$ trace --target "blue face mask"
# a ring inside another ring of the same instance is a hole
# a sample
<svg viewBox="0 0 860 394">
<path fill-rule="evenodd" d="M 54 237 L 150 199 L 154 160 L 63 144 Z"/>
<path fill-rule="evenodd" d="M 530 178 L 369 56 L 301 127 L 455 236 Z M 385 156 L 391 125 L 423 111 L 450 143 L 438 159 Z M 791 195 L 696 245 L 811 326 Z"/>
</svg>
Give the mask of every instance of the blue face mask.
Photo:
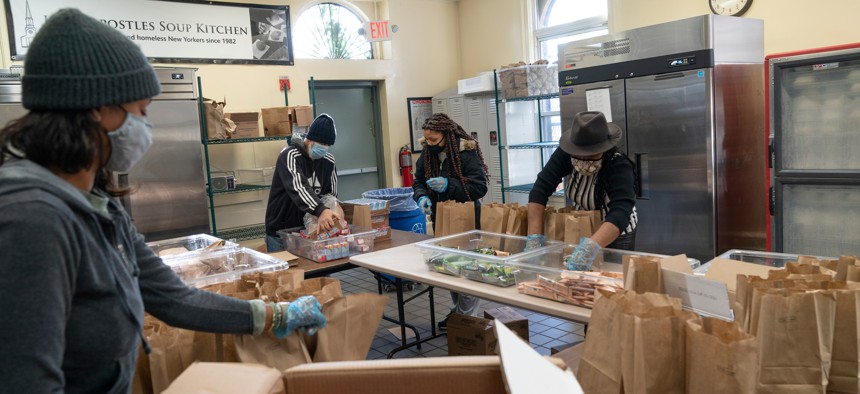
<svg viewBox="0 0 860 394">
<path fill-rule="evenodd" d="M 127 172 L 141 159 L 152 144 L 152 125 L 143 118 L 128 112 L 125 121 L 117 130 L 107 133 L 111 144 L 111 155 L 105 167 L 108 171 L 123 172 Z"/>
<path fill-rule="evenodd" d="M 318 143 L 314 142 L 309 155 L 311 159 L 316 160 L 323 158 L 328 152 L 330 148 L 329 146 L 325 146 Z"/>
</svg>

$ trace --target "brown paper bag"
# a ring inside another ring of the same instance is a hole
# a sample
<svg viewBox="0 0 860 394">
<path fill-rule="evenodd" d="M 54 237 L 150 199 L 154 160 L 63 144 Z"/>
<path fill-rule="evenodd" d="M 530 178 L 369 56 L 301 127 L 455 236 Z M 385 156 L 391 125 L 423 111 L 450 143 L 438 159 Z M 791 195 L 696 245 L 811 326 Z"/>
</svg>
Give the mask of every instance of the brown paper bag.
<svg viewBox="0 0 860 394">
<path fill-rule="evenodd" d="M 226 105 L 226 100 L 219 102 L 211 99 L 203 98 L 203 104 L 204 108 L 207 134 L 209 140 L 216 140 L 227 139 L 236 128 L 235 123 L 225 116 L 224 109 Z"/>
<path fill-rule="evenodd" d="M 662 271 L 659 259 L 633 255 L 631 256 L 625 256 L 622 263 L 622 271 L 624 274 L 624 288 L 640 294 L 645 293 L 663 293 Z"/>
<path fill-rule="evenodd" d="M 193 361 L 191 350 L 194 335 L 193 331 L 178 329 L 163 325 L 158 332 L 148 339 L 152 350 L 149 355 L 149 366 L 153 392 L 158 393 L 165 390 Z"/>
<path fill-rule="evenodd" d="M 283 371 L 294 366 L 312 362 L 312 358 L 301 335 L 292 334 L 283 339 L 278 339 L 269 333 L 260 336 L 244 335 L 233 335 L 239 360 L 245 363 L 253 363 L 265 365 Z"/>
<path fill-rule="evenodd" d="M 575 215 L 565 215 L 564 220 L 564 233 L 563 242 L 570 244 L 579 244 L 581 237 L 589 237 L 592 235 L 591 228 L 591 223 L 589 218 Z"/>
<path fill-rule="evenodd" d="M 333 278 L 324 277 L 320 278 L 315 278 L 302 281 L 298 288 L 290 288 L 286 286 L 279 288 L 276 292 L 276 297 L 279 302 L 290 302 L 302 296 L 311 295 L 315 297 L 320 304 L 324 305 L 335 299 L 343 297 L 340 281 Z"/>
<path fill-rule="evenodd" d="M 754 337 L 742 331 L 736 323 L 706 317 L 700 320 L 688 320 L 686 332 L 686 375 L 687 393 L 721 393 L 754 394 L 756 387 L 756 378 L 758 343 Z"/>
<path fill-rule="evenodd" d="M 435 208 L 436 212 L 434 224 L 434 234 L 436 238 L 445 236 L 449 234 L 446 227 L 448 224 L 447 217 L 449 214 L 447 207 L 451 204 L 455 202 L 452 201 L 443 201 L 437 203 Z"/>
<path fill-rule="evenodd" d="M 149 359 L 141 344 L 138 350 L 138 358 L 135 373 L 132 382 L 132 394 L 154 394 L 152 384 Z"/>
<path fill-rule="evenodd" d="M 688 320 L 699 319 L 694 313 L 680 310 L 680 300 L 675 301 L 664 295 L 647 293 L 636 295 L 639 304 L 629 308 L 623 308 L 620 322 L 621 328 L 622 374 L 623 386 L 625 394 L 666 393 L 686 393 L 686 325 Z M 661 303 L 674 304 L 670 306 L 661 306 Z M 649 302 L 641 303 L 640 299 L 645 299 Z M 655 296 L 664 296 L 662 300 Z"/>
<path fill-rule="evenodd" d="M 497 233 L 504 233 L 506 229 L 508 212 L 511 208 L 499 204 L 481 205 L 481 227 L 482 231 Z"/>
<path fill-rule="evenodd" d="M 852 290 L 836 292 L 836 304 L 832 361 L 827 388 L 827 393 L 848 393 L 855 394 L 860 393 L 860 344 L 858 344 L 858 336 L 860 336 L 860 291 Z"/>
<path fill-rule="evenodd" d="M 846 280 L 846 281 L 853 282 L 860 282 L 860 266 L 852 265 L 848 266 L 847 265 Z"/>
<path fill-rule="evenodd" d="M 830 371 L 833 342 L 836 301 L 834 292 L 792 292 L 785 295 L 763 295 L 756 338 L 760 341 L 759 360 L 759 375 L 757 387 L 757 393 L 823 393 L 828 383 L 828 375 Z"/>
<path fill-rule="evenodd" d="M 854 256 L 844 255 L 838 259 L 837 264 L 837 273 L 834 279 L 840 281 L 847 280 L 847 275 L 848 267 L 856 265 L 856 259 Z"/>
<path fill-rule="evenodd" d="M 621 315 L 620 311 L 624 304 L 624 299 L 630 296 L 629 292 L 621 292 L 615 293 L 598 290 L 595 304 L 592 311 L 588 330 L 576 376 L 584 391 L 591 394 L 618 394 L 623 392 L 622 385 L 622 354 L 620 346 L 621 338 Z"/>
<path fill-rule="evenodd" d="M 373 294 L 354 294 L 334 300 L 323 307 L 327 322 L 327 326 L 318 332 L 316 347 L 313 357 L 313 362 L 364 360 L 367 356 L 386 305 L 390 299 L 386 296 Z"/>
<path fill-rule="evenodd" d="M 510 235 L 521 235 L 521 229 L 523 226 L 523 216 L 521 210 L 524 207 L 512 206 L 508 213 L 508 217 L 506 221 L 506 229 L 503 233 Z M 527 226 L 527 223 L 524 224 Z"/>
</svg>

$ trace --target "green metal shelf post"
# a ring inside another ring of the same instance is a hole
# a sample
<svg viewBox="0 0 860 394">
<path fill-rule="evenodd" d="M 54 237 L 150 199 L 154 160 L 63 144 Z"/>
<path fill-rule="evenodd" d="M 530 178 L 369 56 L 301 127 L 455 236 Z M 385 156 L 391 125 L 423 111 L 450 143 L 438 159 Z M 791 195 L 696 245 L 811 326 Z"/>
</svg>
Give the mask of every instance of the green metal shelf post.
<svg viewBox="0 0 860 394">
<path fill-rule="evenodd" d="M 499 155 L 500 178 L 501 184 L 502 203 L 506 203 L 505 192 L 504 169 L 503 145 L 502 140 L 503 132 L 501 127 L 500 114 L 501 109 L 499 105 L 500 101 L 499 97 L 497 69 L 494 69 L 493 74 L 494 89 L 496 110 L 497 130 L 497 136 Z"/>
<path fill-rule="evenodd" d="M 201 119 L 201 138 L 204 149 L 206 176 L 206 185 L 209 202 L 209 206 L 212 229 L 212 235 L 218 237 L 217 230 L 213 192 L 211 188 L 211 175 L 209 163 L 210 162 L 208 144 L 209 139 L 208 135 L 202 89 L 201 77 L 197 76 L 198 90 L 198 95 L 199 115 Z"/>
</svg>

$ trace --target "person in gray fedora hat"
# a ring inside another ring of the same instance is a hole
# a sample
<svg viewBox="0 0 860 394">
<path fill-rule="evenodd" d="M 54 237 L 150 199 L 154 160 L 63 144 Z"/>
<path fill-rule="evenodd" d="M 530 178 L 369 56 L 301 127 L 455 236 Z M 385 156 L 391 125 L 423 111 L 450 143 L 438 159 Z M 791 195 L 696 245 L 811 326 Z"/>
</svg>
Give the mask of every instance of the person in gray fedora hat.
<svg viewBox="0 0 860 394">
<path fill-rule="evenodd" d="M 622 137 L 622 131 L 617 125 L 607 122 L 603 112 L 578 112 L 574 117 L 572 127 L 562 133 L 558 147 L 537 177 L 529 196 L 529 232 L 526 249 L 530 249 L 543 245 L 546 239 L 543 234 L 545 209 L 549 198 L 560 183 L 564 182 L 565 196 L 574 209 L 586 211 L 599 210 L 604 221 L 591 237 L 583 237 L 568 262 L 568 269 L 577 269 L 590 265 L 590 261 L 575 261 L 581 256 L 592 256 L 603 247 L 630 250 L 634 249 L 637 218 L 635 206 L 635 184 L 634 167 L 632 161 L 616 148 Z"/>
<path fill-rule="evenodd" d="M 0 334 L 0 393 L 130 393 L 140 345 L 150 352 L 142 331 L 145 312 L 175 327 L 207 332 L 260 335 L 266 331 L 283 338 L 298 327 L 311 332 L 326 325 L 319 303 L 310 295 L 285 304 L 241 300 L 188 287 L 149 247 L 116 197 L 129 194 L 112 183 L 113 172 L 127 172 L 151 146 L 153 129 L 146 117 L 151 98 L 161 92 L 156 73 L 139 47 L 119 31 L 75 9 L 61 9 L 43 24 L 27 51 L 22 82 L 22 102 L 28 113 L 0 129 Z"/>
</svg>

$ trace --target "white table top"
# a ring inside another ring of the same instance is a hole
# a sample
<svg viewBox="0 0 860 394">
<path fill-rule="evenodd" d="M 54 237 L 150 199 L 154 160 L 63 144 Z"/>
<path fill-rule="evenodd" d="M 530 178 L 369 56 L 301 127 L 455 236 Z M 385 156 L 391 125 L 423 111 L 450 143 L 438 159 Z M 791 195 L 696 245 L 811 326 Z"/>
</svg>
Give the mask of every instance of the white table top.
<svg viewBox="0 0 860 394">
<path fill-rule="evenodd" d="M 429 271 L 422 254 L 415 244 L 411 244 L 376 252 L 358 255 L 350 257 L 350 262 L 360 267 L 433 286 L 471 295 L 484 299 L 504 304 L 518 307 L 564 319 L 584 323 L 588 323 L 592 310 L 519 293 L 516 286 L 502 287 Z"/>
</svg>

